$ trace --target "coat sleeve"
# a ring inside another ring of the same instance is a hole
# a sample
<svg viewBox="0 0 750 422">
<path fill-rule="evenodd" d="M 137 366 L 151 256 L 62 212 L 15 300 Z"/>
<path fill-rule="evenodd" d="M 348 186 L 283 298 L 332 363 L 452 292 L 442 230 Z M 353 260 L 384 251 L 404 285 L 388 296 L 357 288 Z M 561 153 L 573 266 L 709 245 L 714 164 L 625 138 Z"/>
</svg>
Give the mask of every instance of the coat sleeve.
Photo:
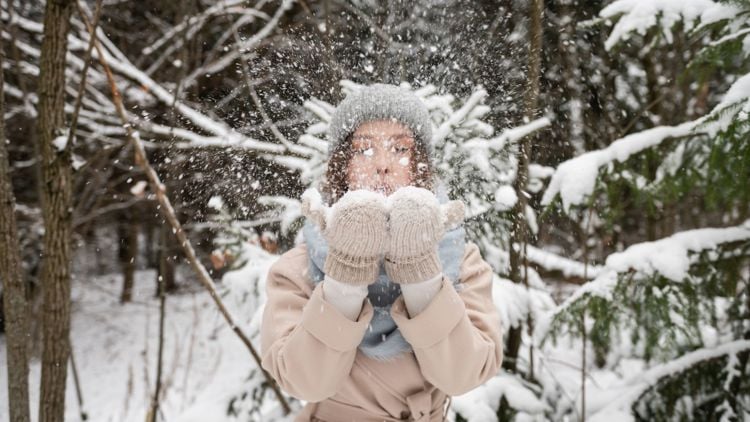
<svg viewBox="0 0 750 422">
<path fill-rule="evenodd" d="M 391 314 L 405 339 L 411 344 L 424 377 L 437 388 L 452 396 L 463 394 L 482 384 L 499 372 L 503 357 L 502 328 L 499 313 L 492 299 L 492 268 L 483 260 L 476 244 L 468 243 L 465 249 L 460 275 L 460 287 L 457 291 L 450 279 L 444 276 L 441 289 L 423 311 L 411 318 L 404 305 L 403 295 L 392 304 Z"/>
<path fill-rule="evenodd" d="M 323 283 L 319 283 L 311 290 L 312 284 L 307 280 L 306 271 L 307 256 L 305 248 L 295 248 L 283 255 L 270 267 L 266 282 L 267 299 L 263 313 L 261 328 L 261 345 L 262 365 L 286 392 L 299 399 L 311 402 L 321 401 L 334 395 L 351 370 L 359 345 L 372 318 L 373 306 L 367 299 L 356 321 L 349 319 L 323 298 Z"/>
</svg>

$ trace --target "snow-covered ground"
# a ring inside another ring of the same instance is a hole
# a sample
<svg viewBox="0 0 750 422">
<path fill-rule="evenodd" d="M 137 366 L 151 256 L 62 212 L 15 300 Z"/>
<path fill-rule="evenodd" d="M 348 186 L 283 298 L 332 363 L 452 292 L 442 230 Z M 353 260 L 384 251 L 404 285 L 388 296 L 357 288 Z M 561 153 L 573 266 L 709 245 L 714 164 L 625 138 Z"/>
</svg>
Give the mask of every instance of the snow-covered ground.
<svg viewBox="0 0 750 422">
<path fill-rule="evenodd" d="M 150 403 L 150 395 L 154 388 L 158 345 L 159 301 L 154 296 L 154 270 L 137 271 L 132 303 L 120 305 L 121 274 L 116 273 L 76 281 L 73 286 L 72 332 L 74 356 L 79 372 L 85 411 L 89 420 L 106 422 L 143 421 Z M 227 325 L 209 296 L 195 282 L 192 291 L 167 296 L 163 363 L 163 394 L 161 410 L 167 421 L 217 421 L 226 416 L 229 397 L 241 391 L 250 371 L 256 365 L 249 352 Z M 5 338 L 0 335 L 0 421 L 7 421 L 7 379 Z M 32 359 L 30 371 L 32 418 L 37 418 L 40 371 L 39 356 Z M 68 374 L 66 421 L 81 421 L 72 373 Z"/>
<path fill-rule="evenodd" d="M 125 305 L 118 303 L 122 280 L 119 272 L 74 281 L 72 295 L 72 332 L 74 356 L 79 372 L 85 411 L 89 420 L 107 422 L 144 421 L 154 387 L 158 343 L 159 301 L 154 295 L 154 270 L 138 270 L 136 276 L 132 302 Z M 249 420 L 227 416 L 229 400 L 243 390 L 250 390 L 251 384 L 247 378 L 255 363 L 247 350 L 230 329 L 207 293 L 193 280 L 188 268 L 180 267 L 180 283 L 194 286 L 167 297 L 163 364 L 163 394 L 161 409 L 165 420 L 183 422 Z M 541 403 L 522 388 L 517 388 L 517 380 L 501 375 L 495 380 L 463 396 L 453 398 L 453 408 L 477 421 L 490 420 L 501 394 L 515 396 L 515 404 L 521 408 L 538 409 Z M 255 308 L 253 301 L 243 297 L 256 286 L 254 278 L 261 274 L 273 260 L 270 255 L 260 257 L 258 248 L 249 248 L 259 265 L 248 265 L 239 271 L 227 273 L 223 281 L 232 288 L 233 295 L 224 297 L 227 305 L 249 335 L 254 335 L 257 321 L 252 321 Z M 4 421 L 3 412 L 7 412 L 6 357 L 5 339 L 0 335 L 0 420 Z M 32 359 L 30 375 L 32 418 L 37 418 L 40 371 L 40 362 L 38 356 Z M 80 414 L 72 372 L 68 374 L 66 421 L 81 421 Z M 576 361 L 559 368 L 560 362 L 548 362 L 556 370 L 569 370 L 573 379 L 577 378 Z M 575 390 L 575 383 L 565 382 L 566 386 Z M 241 303 L 253 309 L 242 309 Z"/>
<path fill-rule="evenodd" d="M 72 347 L 79 372 L 85 411 L 89 420 L 109 422 L 144 421 L 154 387 L 158 344 L 159 302 L 155 295 L 155 271 L 142 269 L 137 271 L 132 303 L 120 304 L 121 272 L 109 272 L 112 260 L 105 253 L 96 255 L 81 253 L 77 259 L 72 295 Z M 247 409 L 250 398 L 235 403 L 240 416 L 227 415 L 231 400 L 246 392 L 252 394 L 259 380 L 249 375 L 258 367 L 249 352 L 232 331 L 205 290 L 200 286 L 187 266 L 177 267 L 177 277 L 181 290 L 167 297 L 163 367 L 162 420 L 182 422 L 214 421 L 223 422 L 245 422 L 253 420 L 288 422 L 292 417 L 281 418 L 275 397 L 268 390 L 259 414 L 248 416 Z M 494 422 L 500 398 L 504 396 L 514 409 L 521 411 L 515 420 L 534 421 L 567 419 L 579 414 L 581 403 L 582 340 L 563 336 L 557 344 L 546 343 L 542 350 L 534 350 L 535 373 L 542 389 L 504 371 L 471 392 L 453 398 L 450 419 L 458 412 L 472 422 Z M 690 362 L 705 355 L 721 354 L 723 347 L 748 347 L 745 343 L 726 346 L 720 341 L 706 341 L 706 347 L 675 361 L 649 367 L 640 359 L 630 358 L 628 334 L 621 334 L 617 364 L 600 369 L 592 365 L 594 354 L 590 344 L 586 346 L 586 413 L 592 417 L 631 420 L 622 410 L 627 408 L 628 400 L 650 385 L 659 374 L 681 368 L 679 362 Z M 254 245 L 244 244 L 241 255 L 244 265 L 238 270 L 225 273 L 219 286 L 222 298 L 237 322 L 253 340 L 256 350 L 260 348 L 258 332 L 265 295 L 265 274 L 277 257 Z M 544 331 L 545 316 L 556 309 L 552 296 L 557 296 L 559 287 L 546 286 L 536 272 L 529 273 L 530 290 L 495 276 L 493 296 L 505 328 L 523 321 L 529 313 L 538 321 L 540 332 Z M 0 421 L 7 420 L 7 379 L 5 339 L 0 335 Z M 38 413 L 40 366 L 38 353 L 31 361 L 31 403 L 33 421 Z M 71 372 L 68 378 L 66 421 L 82 420 Z M 520 367 L 527 365 L 531 340 L 525 331 L 519 362 Z M 295 414 L 304 403 L 290 399 Z M 95 269 L 103 266 L 106 271 L 98 276 Z"/>
</svg>

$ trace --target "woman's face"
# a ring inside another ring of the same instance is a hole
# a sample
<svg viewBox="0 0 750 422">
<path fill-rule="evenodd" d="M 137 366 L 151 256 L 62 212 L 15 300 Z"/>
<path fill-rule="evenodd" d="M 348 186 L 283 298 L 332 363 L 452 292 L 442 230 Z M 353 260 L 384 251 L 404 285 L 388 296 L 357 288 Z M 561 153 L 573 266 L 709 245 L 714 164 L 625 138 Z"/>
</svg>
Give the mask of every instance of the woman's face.
<svg viewBox="0 0 750 422">
<path fill-rule="evenodd" d="M 411 160 L 414 156 L 415 139 L 410 129 L 401 123 L 391 120 L 375 120 L 361 124 L 352 135 L 352 157 L 349 164 L 347 177 L 350 190 L 365 189 L 389 195 L 401 187 L 410 185 L 413 180 Z"/>
</svg>

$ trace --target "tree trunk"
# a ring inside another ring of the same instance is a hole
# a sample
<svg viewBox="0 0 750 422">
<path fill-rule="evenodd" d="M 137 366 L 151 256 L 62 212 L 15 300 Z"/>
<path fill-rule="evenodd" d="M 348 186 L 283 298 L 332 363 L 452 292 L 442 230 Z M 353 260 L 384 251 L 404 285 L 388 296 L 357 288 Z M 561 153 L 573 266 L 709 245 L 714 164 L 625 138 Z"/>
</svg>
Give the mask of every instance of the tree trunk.
<svg viewBox="0 0 750 422">
<path fill-rule="evenodd" d="M 162 282 L 158 282 L 158 295 L 160 302 L 159 335 L 159 341 L 158 346 L 156 379 L 155 384 L 155 389 L 153 394 L 149 411 L 147 414 L 147 422 L 156 422 L 159 411 L 160 397 L 162 393 L 162 383 L 164 343 L 165 304 L 166 297 L 165 284 L 162 279 Z"/>
<path fill-rule="evenodd" d="M 559 39 L 560 58 L 562 63 L 565 86 L 565 98 L 568 115 L 567 124 L 569 137 L 568 141 L 575 155 L 583 154 L 587 150 L 585 135 L 583 90 L 581 84 L 582 79 L 579 65 L 578 48 L 576 34 L 576 15 L 577 7 L 572 0 L 565 0 L 560 2 L 559 18 L 563 24 Z"/>
<path fill-rule="evenodd" d="M 0 279 L 3 289 L 2 293 L 3 299 L 2 307 L 4 328 L 6 333 L 9 417 L 11 421 L 30 422 L 28 382 L 28 362 L 27 337 L 28 327 L 26 295 L 15 216 L 15 198 L 12 187 L 9 166 L 9 158 L 5 142 L 5 130 L 4 119 L 0 119 Z M 4 99 L 4 74 L 0 70 L 0 116 L 5 116 Z M 0 39 L 0 65 L 4 60 L 2 39 Z"/>
<path fill-rule="evenodd" d="M 52 142 L 61 135 L 68 139 L 65 130 L 64 100 L 66 40 L 69 27 L 69 21 L 74 3 L 69 0 L 51 0 L 46 3 L 44 22 L 44 32 L 41 51 L 38 96 L 38 133 L 41 173 L 41 201 L 45 225 L 41 279 L 43 294 L 43 342 L 39 422 L 58 422 L 64 420 L 66 378 L 70 351 L 69 335 L 70 323 L 70 285 L 72 210 L 71 192 L 72 174 L 70 145 L 59 149 Z"/>
<path fill-rule="evenodd" d="M 526 283 L 526 273 L 521 271 L 521 266 L 525 264 L 525 245 L 528 241 L 528 227 L 525 215 L 525 210 L 528 203 L 525 190 L 527 184 L 530 149 L 530 141 L 527 137 L 519 141 L 518 170 L 514 186 L 518 198 L 513 211 L 513 228 L 510 241 L 510 279 L 516 283 Z M 539 94 L 539 82 L 541 66 L 542 27 L 541 23 L 543 11 L 543 5 L 542 0 L 533 0 L 529 9 L 530 19 L 529 69 L 528 82 L 524 100 L 524 114 L 529 121 L 534 118 L 537 112 L 537 102 Z M 503 366 L 510 371 L 516 371 L 518 352 L 521 342 L 521 326 L 509 329 L 508 343 L 506 349 L 506 358 Z"/>
<path fill-rule="evenodd" d="M 158 245 L 155 243 L 159 241 L 158 233 L 160 229 L 160 226 L 154 226 L 151 220 L 146 220 L 143 228 L 145 240 L 144 241 L 144 250 L 145 260 L 144 264 L 146 268 L 158 268 Z"/>
<path fill-rule="evenodd" d="M 135 215 L 135 211 L 132 209 L 126 212 L 128 217 L 118 224 L 120 242 L 119 245 L 119 255 L 123 276 L 123 286 L 121 294 L 120 302 L 125 303 L 130 302 L 132 298 L 132 291 L 134 284 L 134 280 L 138 247 L 138 232 L 139 226 Z"/>
<path fill-rule="evenodd" d="M 175 280 L 175 253 L 173 246 L 174 242 L 172 238 L 171 229 L 168 225 L 164 224 L 160 228 L 159 251 L 159 266 L 157 274 L 156 287 L 156 296 L 159 296 L 162 282 L 165 292 L 172 292 L 176 290 L 177 286 Z"/>
</svg>

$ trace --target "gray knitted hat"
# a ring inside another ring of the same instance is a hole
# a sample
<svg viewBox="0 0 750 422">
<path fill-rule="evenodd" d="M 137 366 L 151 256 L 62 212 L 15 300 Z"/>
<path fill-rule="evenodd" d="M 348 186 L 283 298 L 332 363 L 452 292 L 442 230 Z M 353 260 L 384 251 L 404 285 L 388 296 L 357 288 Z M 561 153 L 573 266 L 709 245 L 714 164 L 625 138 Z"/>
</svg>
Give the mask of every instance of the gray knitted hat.
<svg viewBox="0 0 750 422">
<path fill-rule="evenodd" d="M 341 143 L 364 122 L 374 120 L 394 118 L 411 129 L 415 136 L 415 140 L 423 145 L 429 156 L 432 157 L 432 129 L 430 116 L 427 107 L 416 95 L 406 88 L 388 84 L 376 83 L 349 94 L 338 106 L 332 116 L 328 131 L 329 140 L 328 157 L 330 159 L 337 146 Z"/>
</svg>

